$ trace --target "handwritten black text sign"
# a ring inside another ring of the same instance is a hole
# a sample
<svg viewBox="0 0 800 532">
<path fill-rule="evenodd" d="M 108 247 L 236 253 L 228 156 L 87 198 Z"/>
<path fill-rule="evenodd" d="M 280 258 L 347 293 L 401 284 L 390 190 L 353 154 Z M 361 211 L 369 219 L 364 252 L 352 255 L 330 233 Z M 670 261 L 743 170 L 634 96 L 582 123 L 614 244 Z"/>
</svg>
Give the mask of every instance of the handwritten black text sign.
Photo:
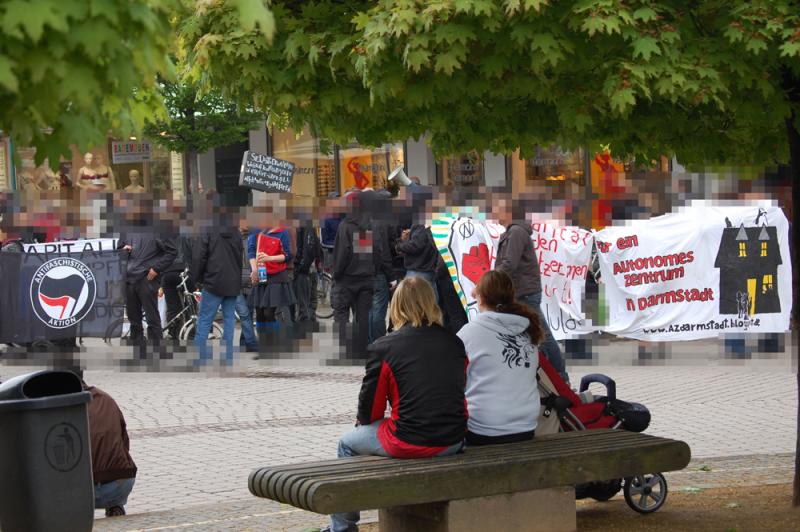
<svg viewBox="0 0 800 532">
<path fill-rule="evenodd" d="M 250 151 L 245 151 L 239 181 L 239 185 L 266 192 L 291 192 L 295 165 L 290 162 L 274 158 L 264 154 Z"/>
</svg>

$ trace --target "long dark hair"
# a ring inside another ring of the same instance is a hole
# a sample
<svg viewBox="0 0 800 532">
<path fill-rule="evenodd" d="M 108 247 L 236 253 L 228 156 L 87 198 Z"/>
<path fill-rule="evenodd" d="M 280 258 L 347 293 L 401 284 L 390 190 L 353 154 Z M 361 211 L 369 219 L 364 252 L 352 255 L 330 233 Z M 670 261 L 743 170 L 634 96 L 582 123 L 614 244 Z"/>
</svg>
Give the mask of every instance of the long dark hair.
<svg viewBox="0 0 800 532">
<path fill-rule="evenodd" d="M 540 343 L 544 335 L 541 325 L 538 312 L 529 306 L 515 301 L 513 281 L 507 273 L 497 270 L 490 270 L 483 274 L 476 287 L 476 291 L 483 305 L 497 312 L 516 315 L 529 319 L 529 325 L 526 331 L 532 344 Z"/>
</svg>

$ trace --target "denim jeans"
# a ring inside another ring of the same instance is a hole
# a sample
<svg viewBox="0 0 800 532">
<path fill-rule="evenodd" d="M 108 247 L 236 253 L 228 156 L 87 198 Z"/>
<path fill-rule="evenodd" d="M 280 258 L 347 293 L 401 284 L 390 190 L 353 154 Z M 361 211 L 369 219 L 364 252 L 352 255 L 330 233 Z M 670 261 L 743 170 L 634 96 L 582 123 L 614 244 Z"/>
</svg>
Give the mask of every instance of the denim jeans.
<svg viewBox="0 0 800 532">
<path fill-rule="evenodd" d="M 439 304 L 439 295 L 437 286 L 436 281 L 435 272 L 426 272 L 411 270 L 406 271 L 406 278 L 417 277 L 421 277 L 425 279 L 431 286 L 434 292 L 436 299 L 437 304 Z"/>
<path fill-rule="evenodd" d="M 223 318 L 223 342 L 225 346 L 225 360 L 229 362 L 233 361 L 233 339 L 235 319 L 235 309 L 237 300 L 235 296 L 227 297 L 217 296 L 203 288 L 195 334 L 194 343 L 199 353 L 199 362 L 203 363 L 212 357 L 207 344 L 213 321 L 220 306 L 222 306 Z"/>
<path fill-rule="evenodd" d="M 127 503 L 127 499 L 133 488 L 135 480 L 134 478 L 116 480 L 102 484 L 96 484 L 94 488 L 95 504 L 95 509 L 105 509 L 118 506 L 123 508 Z"/>
<path fill-rule="evenodd" d="M 240 346 L 257 349 L 258 347 L 258 342 L 253 325 L 253 321 L 247 297 L 243 294 L 240 294 L 236 299 L 235 310 L 239 317 L 241 325 Z"/>
<path fill-rule="evenodd" d="M 389 300 L 389 286 L 385 274 L 377 274 L 375 279 L 373 296 L 372 301 L 372 307 L 369 312 L 369 344 L 386 334 L 386 317 Z"/>
<path fill-rule="evenodd" d="M 380 443 L 377 434 L 379 427 L 384 420 L 380 420 L 368 425 L 358 426 L 343 435 L 339 442 L 337 456 L 340 458 L 360 455 L 383 456 L 389 456 Z M 360 512 L 346 512 L 348 513 L 335 514 L 331 515 L 331 532 L 356 532 L 358 528 L 357 524 L 360 519 Z M 464 442 L 460 442 L 442 451 L 438 456 L 447 456 L 456 454 L 464 448 Z"/>
<path fill-rule="evenodd" d="M 524 296 L 517 297 L 517 301 L 525 304 L 535 309 L 539 313 L 540 321 L 544 333 L 544 337 L 539 346 L 539 347 L 553 367 L 568 384 L 569 378 L 566 370 L 565 361 L 562 353 L 558 344 L 553 337 L 550 327 L 541 310 L 541 292 Z"/>
</svg>

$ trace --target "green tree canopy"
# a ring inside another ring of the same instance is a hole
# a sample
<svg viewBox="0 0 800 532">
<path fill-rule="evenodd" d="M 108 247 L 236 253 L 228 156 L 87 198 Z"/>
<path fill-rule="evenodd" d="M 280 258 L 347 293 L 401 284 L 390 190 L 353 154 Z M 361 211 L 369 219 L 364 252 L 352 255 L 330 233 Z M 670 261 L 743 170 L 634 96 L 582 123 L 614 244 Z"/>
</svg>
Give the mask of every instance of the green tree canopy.
<svg viewBox="0 0 800 532">
<path fill-rule="evenodd" d="M 69 156 L 71 144 L 83 149 L 105 143 L 109 131 L 124 135 L 140 131 L 146 122 L 167 116 L 156 81 L 160 77 L 170 79 L 174 77 L 174 68 L 169 56 L 177 50 L 175 24 L 207 6 L 223 4 L 231 10 L 231 22 L 255 33 L 266 43 L 274 30 L 274 18 L 259 0 L 0 0 L 0 130 L 11 136 L 16 145 L 36 147 L 38 163 L 48 156 L 52 165 L 56 165 L 60 155 Z"/>
<path fill-rule="evenodd" d="M 0 0 L 0 127 L 18 145 L 36 147 L 38 162 L 48 156 L 54 166 L 61 155 L 70 156 L 69 146 L 74 144 L 83 148 L 105 143 L 109 131 L 132 131 L 143 126 L 146 117 L 159 113 L 160 103 L 150 94 L 157 74 L 171 75 L 173 67 L 167 55 L 171 44 L 167 10 L 172 3 L 149 0 Z"/>
<path fill-rule="evenodd" d="M 258 122 L 264 118 L 264 114 L 239 107 L 223 98 L 218 90 L 201 91 L 198 85 L 190 82 L 178 83 L 162 80 L 159 84 L 159 94 L 162 98 L 167 111 L 166 117 L 149 120 L 143 132 L 154 142 L 163 146 L 172 151 L 186 153 L 188 158 L 188 168 L 193 184 L 198 182 L 197 154 L 218 146 L 224 146 L 240 141 Z"/>
<path fill-rule="evenodd" d="M 342 142 L 355 138 L 364 143 L 375 144 L 429 133 L 429 142 L 439 155 L 472 149 L 505 152 L 555 141 L 565 146 L 611 143 L 615 153 L 651 158 L 668 152 L 688 161 L 769 161 L 788 158 L 787 119 L 797 120 L 797 88 L 800 75 L 800 6 L 796 0 L 710 0 L 693 2 L 637 0 L 392 0 L 358 1 L 272 1 L 277 33 L 273 45 L 235 21 L 226 2 L 211 3 L 185 20 L 181 28 L 190 76 L 222 88 L 228 96 L 251 103 L 296 127 L 307 122 L 318 135 Z"/>
<path fill-rule="evenodd" d="M 145 134 L 155 142 L 172 151 L 181 152 L 203 152 L 214 147 L 227 145 L 238 141 L 264 117 L 263 113 L 239 109 L 237 105 L 224 99 L 218 91 L 201 92 L 196 84 L 162 81 L 159 85 L 159 92 L 163 98 L 168 116 L 149 121 L 144 129 Z"/>
</svg>

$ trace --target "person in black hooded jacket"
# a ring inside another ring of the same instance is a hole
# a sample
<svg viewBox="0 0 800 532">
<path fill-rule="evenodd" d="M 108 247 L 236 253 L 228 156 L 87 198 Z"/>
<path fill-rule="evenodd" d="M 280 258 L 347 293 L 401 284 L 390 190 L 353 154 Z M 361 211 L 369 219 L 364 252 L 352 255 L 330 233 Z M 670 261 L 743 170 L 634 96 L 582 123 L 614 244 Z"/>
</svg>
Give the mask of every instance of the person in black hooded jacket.
<svg viewBox="0 0 800 532">
<path fill-rule="evenodd" d="M 221 305 L 223 312 L 223 338 L 226 349 L 226 359 L 229 364 L 232 360 L 236 301 L 241 291 L 241 275 L 243 264 L 243 245 L 238 225 L 224 212 L 219 224 L 201 237 L 194 249 L 192 265 L 192 276 L 198 284 L 202 285 L 202 297 L 198 315 L 195 343 L 200 354 L 201 362 L 209 358 L 207 351 L 207 341 L 214 317 Z"/>
<path fill-rule="evenodd" d="M 352 332 L 352 341 L 348 347 L 348 354 L 354 358 L 365 358 L 369 329 L 369 313 L 372 303 L 375 275 L 375 261 L 373 255 L 372 236 L 369 217 L 376 195 L 374 191 L 366 191 L 349 195 L 351 209 L 339 226 L 334 244 L 333 261 L 333 284 L 331 296 L 335 320 L 341 342 L 348 337 L 348 323 L 351 310 L 353 311 L 355 326 Z"/>
</svg>

